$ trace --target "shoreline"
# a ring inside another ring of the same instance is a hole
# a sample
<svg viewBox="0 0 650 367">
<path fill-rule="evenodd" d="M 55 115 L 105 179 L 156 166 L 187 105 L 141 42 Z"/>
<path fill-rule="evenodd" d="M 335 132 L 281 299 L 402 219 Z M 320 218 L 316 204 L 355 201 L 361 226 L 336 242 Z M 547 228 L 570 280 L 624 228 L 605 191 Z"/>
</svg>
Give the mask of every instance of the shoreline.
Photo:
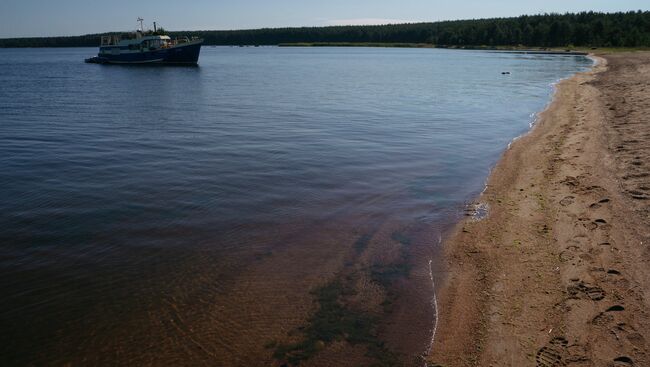
<svg viewBox="0 0 650 367">
<path fill-rule="evenodd" d="M 467 283 L 467 279 L 460 280 L 456 277 L 467 277 L 472 274 L 477 280 L 485 280 L 487 276 L 485 269 L 477 270 L 484 264 L 473 264 L 472 269 L 458 268 L 465 266 L 464 262 L 459 260 L 460 254 L 454 244 L 463 233 L 471 233 L 466 229 L 466 225 L 482 221 L 491 216 L 491 210 L 494 204 L 487 197 L 495 176 L 500 174 L 501 166 L 506 154 L 510 152 L 516 144 L 522 144 L 521 140 L 535 133 L 543 122 L 543 115 L 555 104 L 559 90 L 564 82 L 569 81 L 581 73 L 579 72 L 569 77 L 557 80 L 551 84 L 553 89 L 548 102 L 542 110 L 534 114 L 528 131 L 512 139 L 496 164 L 490 171 L 486 179 L 484 188 L 479 195 L 468 207 L 477 206 L 485 207 L 485 214 L 478 218 L 474 215 L 464 218 L 454 225 L 442 242 L 442 258 L 441 264 L 445 264 L 444 269 L 437 272 L 445 274 L 438 277 L 438 293 L 443 302 L 449 302 L 448 299 L 454 297 L 452 288 L 462 283 Z M 451 365 L 460 362 L 470 362 L 465 365 L 476 365 L 476 356 L 471 356 L 471 349 L 469 355 L 471 359 L 467 360 L 468 355 L 463 355 L 468 351 L 455 351 L 454 355 L 439 355 L 449 346 L 445 341 L 436 340 L 436 332 L 432 336 L 432 344 L 429 349 L 426 367 L 430 366 L 435 367 L 447 366 L 446 362 L 442 364 L 436 362 L 455 360 Z M 438 318 L 434 330 L 439 328 L 438 322 L 446 324 L 453 324 L 455 320 L 451 320 L 452 312 L 445 312 L 440 317 L 441 311 L 437 310 Z M 469 336 L 472 343 L 480 344 L 480 335 L 475 328 L 465 337 Z M 598 66 L 600 60 L 594 59 L 594 64 L 589 72 Z M 476 300 L 483 305 L 487 301 L 479 296 Z M 480 320 L 481 327 L 484 327 L 484 320 Z M 478 305 L 471 305 L 473 311 Z M 471 290 L 479 291 L 475 287 Z M 594 57 L 590 53 L 590 58 Z M 445 307 L 445 311 L 450 308 Z M 463 295 L 467 297 L 472 295 Z"/>
<path fill-rule="evenodd" d="M 645 342 L 650 336 L 647 317 L 635 317 L 628 309 L 643 311 L 647 309 L 642 297 L 647 288 L 648 270 L 634 261 L 639 249 L 630 244 L 647 238 L 641 229 L 648 217 L 629 221 L 623 220 L 645 209 L 641 199 L 630 206 L 628 194 L 621 189 L 621 179 L 629 175 L 627 167 L 621 168 L 617 151 L 612 151 L 611 142 L 618 132 L 609 128 L 617 116 L 611 116 L 615 102 L 625 104 L 625 85 L 610 97 L 605 97 L 612 84 L 621 82 L 620 77 L 609 84 L 602 83 L 613 74 L 631 67 L 627 59 L 638 58 L 636 68 L 650 60 L 648 53 L 594 56 L 599 61 L 591 70 L 557 82 L 552 99 L 529 132 L 514 140 L 491 172 L 485 189 L 477 201 L 490 207 L 490 214 L 482 220 L 465 219 L 459 223 L 444 241 L 445 273 L 437 282 L 440 323 L 427 360 L 430 366 L 535 365 L 540 366 L 605 364 L 626 366 L 646 361 Z M 626 295 L 626 286 L 631 284 L 642 290 Z M 650 252 L 644 250 L 638 255 L 645 261 L 650 259 Z M 633 83 L 635 75 L 628 73 L 624 83 Z M 638 94 L 643 101 L 648 92 L 640 88 Z M 617 68 L 609 67 L 613 58 Z M 622 263 L 633 269 L 621 268 Z"/>
<path fill-rule="evenodd" d="M 586 56 L 590 54 L 589 52 L 573 49 L 565 49 L 554 47 L 528 47 L 506 46 L 467 46 L 439 45 L 427 43 L 410 43 L 388 42 L 297 42 L 295 43 L 278 43 L 275 47 L 348 47 L 393 48 L 421 48 L 438 49 L 459 50 L 476 51 L 497 52 L 523 54 L 540 54 L 557 55 L 580 56 Z"/>
</svg>

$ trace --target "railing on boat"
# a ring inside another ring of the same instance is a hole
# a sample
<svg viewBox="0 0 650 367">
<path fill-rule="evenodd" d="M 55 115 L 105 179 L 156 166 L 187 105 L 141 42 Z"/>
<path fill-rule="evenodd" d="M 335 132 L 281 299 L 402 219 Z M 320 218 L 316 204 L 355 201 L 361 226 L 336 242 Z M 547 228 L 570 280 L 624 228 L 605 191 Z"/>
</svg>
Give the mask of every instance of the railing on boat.
<svg viewBox="0 0 650 367">
<path fill-rule="evenodd" d="M 110 35 L 106 36 L 101 36 L 101 41 L 100 45 L 103 46 L 107 46 L 118 45 L 121 40 L 121 36 L 117 35 Z"/>
<path fill-rule="evenodd" d="M 160 48 L 166 48 L 175 46 L 179 44 L 191 42 L 200 39 L 197 37 L 192 37 L 191 39 L 188 37 L 181 37 L 179 38 L 166 40 L 162 40 Z M 101 36 L 100 46 L 116 46 L 122 41 L 122 37 L 119 35 L 108 35 L 106 36 Z M 137 36 L 132 39 L 138 39 L 142 37 Z M 150 39 L 146 41 L 151 41 Z"/>
</svg>

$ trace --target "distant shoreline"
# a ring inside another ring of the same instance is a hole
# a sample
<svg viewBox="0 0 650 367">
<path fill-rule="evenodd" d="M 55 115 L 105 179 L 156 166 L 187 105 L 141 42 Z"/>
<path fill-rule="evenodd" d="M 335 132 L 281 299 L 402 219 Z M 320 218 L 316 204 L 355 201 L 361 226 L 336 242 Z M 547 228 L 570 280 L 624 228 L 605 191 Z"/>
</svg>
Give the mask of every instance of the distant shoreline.
<svg viewBox="0 0 650 367">
<path fill-rule="evenodd" d="M 511 47 L 505 46 L 501 47 L 483 46 L 448 46 L 423 43 L 373 43 L 335 42 L 315 42 L 311 43 L 301 42 L 295 43 L 284 43 L 276 45 L 279 47 L 366 47 L 389 48 L 430 48 L 443 49 L 466 50 L 494 51 L 514 53 L 531 54 L 573 55 L 577 55 L 585 56 L 590 53 L 586 51 L 567 49 L 563 50 L 558 48 L 541 48 Z"/>
</svg>

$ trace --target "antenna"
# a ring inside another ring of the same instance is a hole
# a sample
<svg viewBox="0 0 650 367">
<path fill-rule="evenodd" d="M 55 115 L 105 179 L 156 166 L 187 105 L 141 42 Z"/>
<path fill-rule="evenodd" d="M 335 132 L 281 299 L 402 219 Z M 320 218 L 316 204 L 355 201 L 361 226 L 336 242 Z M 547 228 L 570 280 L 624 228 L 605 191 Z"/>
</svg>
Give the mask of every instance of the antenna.
<svg viewBox="0 0 650 367">
<path fill-rule="evenodd" d="M 144 33 L 143 22 L 145 20 L 140 17 L 139 18 L 138 16 L 137 21 L 140 22 L 140 28 L 143 33 Z"/>
</svg>

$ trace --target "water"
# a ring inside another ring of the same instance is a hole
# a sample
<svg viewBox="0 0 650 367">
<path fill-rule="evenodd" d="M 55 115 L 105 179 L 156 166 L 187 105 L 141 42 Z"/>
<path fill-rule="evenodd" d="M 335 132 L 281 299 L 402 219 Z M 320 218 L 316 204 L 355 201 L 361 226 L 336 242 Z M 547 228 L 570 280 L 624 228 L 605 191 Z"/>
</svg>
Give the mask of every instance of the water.
<svg viewBox="0 0 650 367">
<path fill-rule="evenodd" d="M 585 57 L 531 55 L 422 49 L 326 48 L 204 48 L 197 68 L 102 66 L 82 63 L 95 49 L 0 49 L 0 190 L 0 364 L 152 364 L 271 365 L 274 344 L 301 337 L 300 330 L 319 306 L 310 293 L 329 282 L 342 282 L 357 292 L 340 300 L 348 308 L 380 316 L 372 332 L 395 352 L 408 356 L 425 352 L 433 325 L 429 262 L 435 255 L 441 233 L 459 217 L 464 205 L 480 192 L 489 170 L 512 139 L 528 130 L 535 114 L 548 103 L 554 82 L 592 65 Z M 309 361 L 320 364 L 364 358 L 365 346 L 328 347 Z M 377 269 L 408 263 L 408 272 L 382 279 Z"/>
</svg>

